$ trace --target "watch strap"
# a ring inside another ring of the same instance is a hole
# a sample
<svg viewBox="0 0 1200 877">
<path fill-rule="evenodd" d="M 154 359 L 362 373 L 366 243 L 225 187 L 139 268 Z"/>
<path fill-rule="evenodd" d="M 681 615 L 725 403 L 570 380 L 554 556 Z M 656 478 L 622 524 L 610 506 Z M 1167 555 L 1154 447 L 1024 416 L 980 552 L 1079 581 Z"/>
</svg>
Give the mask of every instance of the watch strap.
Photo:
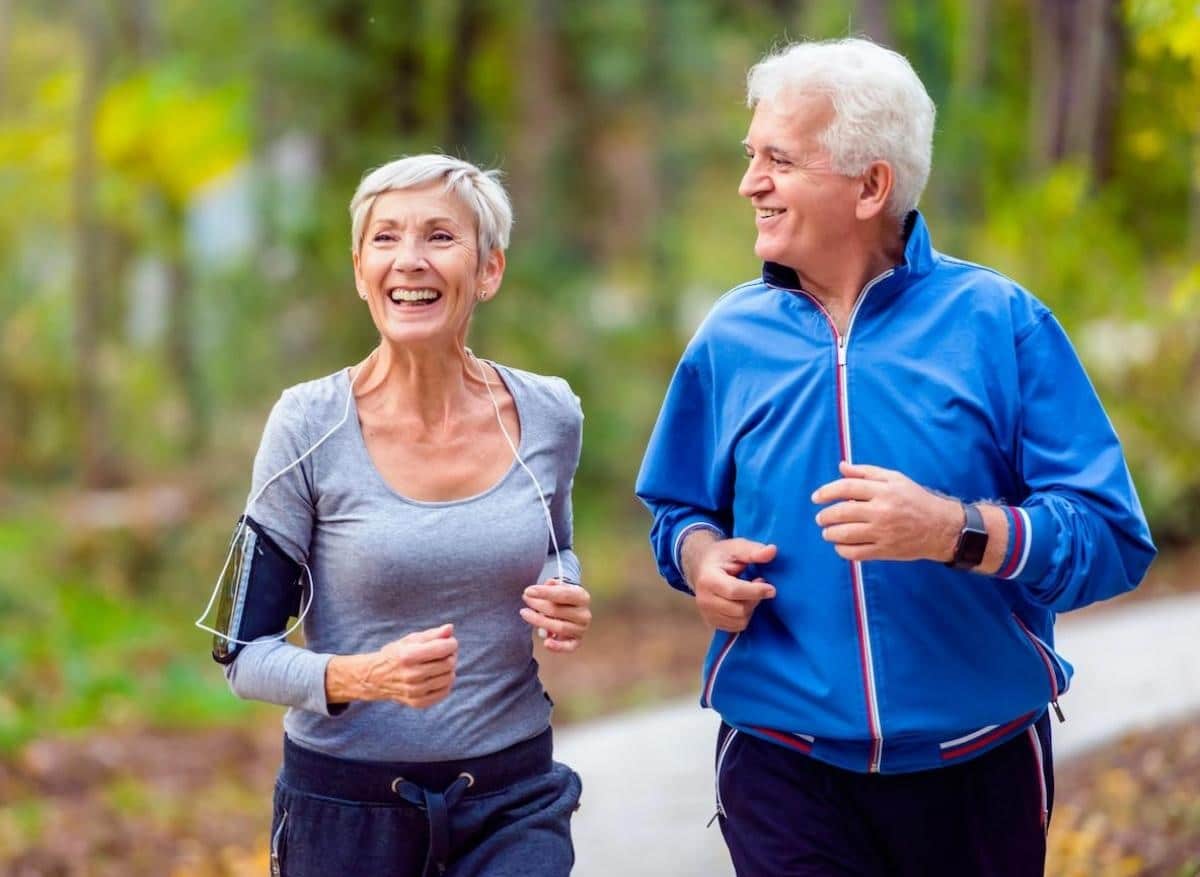
<svg viewBox="0 0 1200 877">
<path fill-rule="evenodd" d="M 980 510 L 976 504 L 961 503 L 964 514 L 964 524 L 959 534 L 952 560 L 947 565 L 957 569 L 973 569 L 981 563 L 988 543 L 988 533 Z"/>
</svg>

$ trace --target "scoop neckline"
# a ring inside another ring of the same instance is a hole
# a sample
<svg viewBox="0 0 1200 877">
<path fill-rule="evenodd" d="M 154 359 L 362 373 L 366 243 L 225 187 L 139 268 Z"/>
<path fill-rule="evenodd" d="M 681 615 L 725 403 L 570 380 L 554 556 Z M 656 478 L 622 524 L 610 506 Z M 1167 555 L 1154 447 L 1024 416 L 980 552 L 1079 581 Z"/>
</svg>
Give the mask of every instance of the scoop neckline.
<svg viewBox="0 0 1200 877">
<path fill-rule="evenodd" d="M 379 470 L 366 445 L 356 402 L 351 398 L 356 446 L 377 484 L 394 497 L 407 504 L 428 508 L 445 508 L 468 504 L 484 499 L 496 492 L 511 478 L 520 465 L 515 456 L 509 467 L 500 478 L 484 490 L 468 496 L 443 500 L 422 500 L 407 496 L 391 485 Z M 479 359 L 492 367 L 512 399 L 520 431 L 520 439 L 517 445 L 519 458 L 524 459 L 527 455 L 528 430 L 520 399 L 510 372 L 503 366 L 488 359 Z M 340 372 L 347 385 L 347 392 L 350 392 L 350 366 Z"/>
</svg>

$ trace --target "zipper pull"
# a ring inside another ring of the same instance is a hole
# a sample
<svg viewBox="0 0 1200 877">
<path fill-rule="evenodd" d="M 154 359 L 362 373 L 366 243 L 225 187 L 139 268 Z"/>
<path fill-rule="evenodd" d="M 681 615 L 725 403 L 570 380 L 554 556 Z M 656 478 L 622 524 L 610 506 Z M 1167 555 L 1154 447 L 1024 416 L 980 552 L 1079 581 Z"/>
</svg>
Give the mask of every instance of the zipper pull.
<svg viewBox="0 0 1200 877">
<path fill-rule="evenodd" d="M 1051 705 L 1060 724 L 1065 722 L 1065 716 L 1059 705 L 1057 699 L 1051 701 Z"/>
<path fill-rule="evenodd" d="M 838 365 L 844 367 L 847 360 L 847 352 L 844 338 L 839 337 L 837 344 L 837 357 Z"/>
</svg>

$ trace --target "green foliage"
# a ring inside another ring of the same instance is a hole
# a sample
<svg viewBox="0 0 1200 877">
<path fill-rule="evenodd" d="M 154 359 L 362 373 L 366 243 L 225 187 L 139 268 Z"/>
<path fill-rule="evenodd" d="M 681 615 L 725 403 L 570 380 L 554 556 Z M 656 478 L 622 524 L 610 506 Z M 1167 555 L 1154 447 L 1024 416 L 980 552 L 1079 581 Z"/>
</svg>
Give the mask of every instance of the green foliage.
<svg viewBox="0 0 1200 877">
<path fill-rule="evenodd" d="M 44 494 L 60 498 L 0 510 L 0 742 L 10 745 L 46 729 L 140 720 L 186 723 L 241 713 L 189 625 L 240 499 L 265 413 L 282 388 L 361 359 L 375 334 L 351 287 L 346 205 L 363 171 L 401 153 L 441 149 L 505 169 L 518 216 L 502 297 L 478 313 L 471 342 L 483 355 L 568 378 L 586 407 L 585 449 L 576 487 L 578 543 L 600 599 L 655 585 L 627 577 L 644 566 L 646 517 L 630 496 L 637 464 L 680 349 L 713 299 L 756 272 L 750 212 L 736 193 L 746 123 L 744 72 L 765 50 L 787 38 L 837 36 L 862 29 L 837 2 L 518 3 L 513 0 L 416 4 L 330 0 L 308 4 L 172 0 L 157 4 L 95 4 L 112 15 L 93 27 L 69 4 L 15 4 L 0 82 L 0 500 Z M 1191 538 L 1200 522 L 1200 408 L 1194 389 L 1200 357 L 1200 26 L 1192 0 L 1126 0 L 1126 39 L 1111 175 L 1099 180 L 1079 161 L 1036 169 L 1031 159 L 1031 17 L 1027 3 L 901 0 L 886 6 L 896 46 L 912 59 L 939 104 L 933 177 L 923 202 L 939 249 L 1001 269 L 1046 301 L 1072 333 L 1123 439 L 1158 540 Z M 58 521 L 79 483 L 86 451 L 103 440 L 127 484 L 182 484 L 197 497 L 185 520 L 73 534 Z M 245 179 L 250 219 L 224 254 L 210 258 L 197 241 L 197 207 Z M 88 364 L 111 435 L 96 435 L 80 407 L 80 338 L 92 338 L 97 352 Z M 80 118 L 88 51 L 103 55 L 94 116 Z M 90 202 L 79 203 L 80 142 L 95 152 Z M 81 239 L 93 242 L 96 263 L 73 272 Z M 78 304 L 85 294 L 99 302 L 98 322 L 85 325 Z"/>
<path fill-rule="evenodd" d="M 120 531 L 84 536 L 32 511 L 20 519 L 0 519 L 0 677 L 0 751 L 50 732 L 72 732 L 95 726 L 153 723 L 168 726 L 213 723 L 249 714 L 254 708 L 231 697 L 219 669 L 206 654 L 207 639 L 189 624 L 200 607 L 191 592 L 183 600 L 164 587 L 135 584 L 145 569 L 146 549 L 138 547 L 136 534 Z M 201 572 L 185 558 L 190 573 Z M 175 558 L 153 558 L 173 563 Z"/>
</svg>

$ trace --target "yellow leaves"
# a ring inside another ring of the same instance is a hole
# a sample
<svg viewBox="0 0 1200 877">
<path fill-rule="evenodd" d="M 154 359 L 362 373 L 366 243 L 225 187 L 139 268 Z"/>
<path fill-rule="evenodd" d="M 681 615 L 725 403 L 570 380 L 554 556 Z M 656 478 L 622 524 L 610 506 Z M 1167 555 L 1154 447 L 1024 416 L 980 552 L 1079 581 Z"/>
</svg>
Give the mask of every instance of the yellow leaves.
<svg viewBox="0 0 1200 877">
<path fill-rule="evenodd" d="M 1064 163 L 1057 166 L 1046 180 L 1042 195 L 1046 218 L 1050 220 L 1068 221 L 1075 215 L 1088 194 L 1089 180 L 1087 169 L 1083 166 Z"/>
<path fill-rule="evenodd" d="M 1094 812 L 1086 815 L 1072 805 L 1065 805 L 1055 810 L 1048 839 L 1046 875 L 1050 877 L 1134 877 L 1144 872 L 1146 862 L 1139 856 L 1123 852 L 1113 840 L 1113 826 L 1107 812 Z M 1130 777 L 1121 771 L 1114 770 L 1107 772 L 1100 782 L 1115 785 L 1118 795 L 1127 796 L 1132 792 L 1134 801 L 1139 790 Z"/>
<path fill-rule="evenodd" d="M 236 847 L 224 847 L 217 851 L 215 855 L 204 855 L 195 862 L 176 867 L 170 873 L 170 877 L 214 877 L 219 874 L 223 877 L 256 877 L 269 872 L 269 851 L 265 848 L 249 851 Z"/>
<path fill-rule="evenodd" d="M 1135 53 L 1142 58 L 1153 58 L 1163 55 L 1190 62 L 1194 73 L 1200 76 L 1200 6 L 1193 0 L 1133 0 L 1128 5 L 1128 19 L 1135 36 L 1134 43 Z"/>
<path fill-rule="evenodd" d="M 1172 727 L 1131 735 L 1092 753 L 1065 763 L 1058 772 L 1058 796 L 1048 837 L 1046 877 L 1131 877 L 1144 874 L 1200 875 L 1194 850 L 1200 849 L 1200 803 L 1194 794 L 1200 771 L 1200 725 L 1193 719 Z"/>
<path fill-rule="evenodd" d="M 1168 305 L 1172 314 L 1181 317 L 1193 314 L 1200 310 L 1200 265 L 1194 265 L 1173 284 L 1168 294 Z"/>
<path fill-rule="evenodd" d="M 246 97 L 243 85 L 206 89 L 167 69 L 140 73 L 108 89 L 99 107 L 96 132 L 97 148 L 102 161 L 134 182 L 148 184 L 162 191 L 171 202 L 181 205 L 206 184 L 232 169 L 247 155 Z"/>
<path fill-rule="evenodd" d="M 1155 128 L 1148 128 L 1132 132 L 1128 137 L 1129 148 L 1133 155 L 1142 160 L 1148 162 L 1153 161 L 1161 157 L 1165 150 L 1166 144 L 1162 131 Z"/>
</svg>

